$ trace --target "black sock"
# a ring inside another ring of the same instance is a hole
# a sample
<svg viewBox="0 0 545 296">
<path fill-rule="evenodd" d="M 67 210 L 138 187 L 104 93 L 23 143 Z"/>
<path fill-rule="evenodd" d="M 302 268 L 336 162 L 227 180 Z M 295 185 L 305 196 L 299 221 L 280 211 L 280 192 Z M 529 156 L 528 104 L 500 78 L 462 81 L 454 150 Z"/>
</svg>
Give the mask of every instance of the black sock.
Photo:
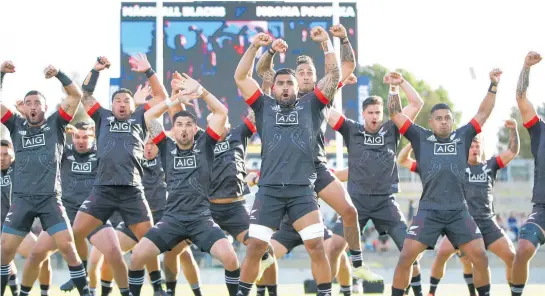
<svg viewBox="0 0 545 296">
<path fill-rule="evenodd" d="M 200 288 L 199 283 L 195 283 L 197 284 L 191 284 L 190 286 L 193 292 L 194 296 L 202 296 L 202 294 Z M 172 295 L 174 296 L 175 294 L 173 293 Z M 237 286 L 238 288 L 238 285 Z"/>
<path fill-rule="evenodd" d="M 112 291 L 113 283 L 110 281 L 101 280 L 101 296 L 109 296 Z"/>
<path fill-rule="evenodd" d="M 145 275 L 145 271 L 143 270 L 129 270 L 128 275 L 128 277 L 129 289 L 133 296 L 140 296 L 141 289 L 143 284 Z"/>
<path fill-rule="evenodd" d="M 473 282 L 473 275 L 471 274 L 465 274 L 464 272 L 463 276 L 466 283 L 468 287 L 469 293 L 470 291 L 470 296 L 476 296 L 474 283 Z"/>
<path fill-rule="evenodd" d="M 490 289 L 491 287 L 489 283 L 488 285 L 482 286 L 477 288 L 478 295 L 481 296 L 489 296 L 490 294 Z"/>
<path fill-rule="evenodd" d="M 40 285 L 41 294 L 42 296 L 46 296 L 49 295 L 49 285 Z"/>
<path fill-rule="evenodd" d="M 257 290 L 256 295 L 257 296 L 265 296 L 266 294 L 266 286 L 264 285 L 256 285 Z"/>
<path fill-rule="evenodd" d="M 176 285 L 177 285 L 177 281 L 168 281 L 170 282 L 166 282 L 166 285 L 167 291 L 166 291 L 169 296 L 171 296 L 175 295 Z"/>
<path fill-rule="evenodd" d="M 343 296 L 350 296 L 352 295 L 351 291 L 351 287 L 350 285 L 346 286 L 341 285 L 340 292 Z"/>
<path fill-rule="evenodd" d="M 267 285 L 267 289 L 268 293 L 269 296 L 277 296 L 277 285 L 275 284 L 271 284 L 273 285 Z"/>
<path fill-rule="evenodd" d="M 154 291 L 154 292 L 161 291 L 162 289 L 161 275 L 160 271 L 153 271 L 149 273 L 151 283 L 153 287 Z"/>
<path fill-rule="evenodd" d="M 411 280 L 410 287 L 412 287 L 413 292 L 415 296 L 422 296 L 421 276 L 420 274 L 416 276 L 413 276 Z"/>
<path fill-rule="evenodd" d="M 332 294 L 332 283 L 323 283 L 317 285 L 317 292 L 318 290 L 317 296 L 324 296 L 328 295 L 328 296 Z"/>
<path fill-rule="evenodd" d="M 521 296 L 523 292 L 523 290 L 525 286 L 525 284 L 515 285 L 517 284 L 512 284 L 511 289 L 511 295 L 514 296 Z"/>
<path fill-rule="evenodd" d="M 87 280 L 87 275 L 84 267 L 83 264 L 81 264 L 77 266 L 68 266 L 70 273 L 71 279 L 81 295 L 89 295 L 90 293 Z"/>
<path fill-rule="evenodd" d="M 119 288 L 121 296 L 133 296 L 133 295 L 130 290 L 129 288 Z"/>
<path fill-rule="evenodd" d="M 32 287 L 31 285 L 30 287 L 21 285 L 21 291 L 20 295 L 23 296 L 30 295 L 30 294 Z"/>
<path fill-rule="evenodd" d="M 404 295 L 404 291 L 403 289 L 399 289 L 395 288 L 392 285 L 392 291 L 391 296 L 402 296 Z"/>
<path fill-rule="evenodd" d="M 9 285 L 13 296 L 19 296 L 20 291 L 19 290 L 19 285 L 17 281 L 17 275 L 15 274 L 13 274 L 9 276 L 8 285 Z"/>
<path fill-rule="evenodd" d="M 253 283 L 247 283 L 240 281 L 239 282 L 238 291 L 236 295 L 237 296 L 249 296 L 250 293 L 253 285 Z"/>
<path fill-rule="evenodd" d="M 350 250 L 350 259 L 352 263 L 353 267 L 358 268 L 356 267 L 360 267 L 363 265 L 362 252 L 361 250 Z"/>
<path fill-rule="evenodd" d="M 225 270 L 225 280 L 229 293 L 230 296 L 236 296 L 239 284 L 240 276 L 240 268 L 233 271 L 231 271 Z"/>
<path fill-rule="evenodd" d="M 0 285 L 1 289 L 0 290 L 1 294 L 0 295 L 4 295 L 6 287 L 8 283 L 10 274 L 11 272 L 11 268 L 10 264 L 6 264 L 8 265 L 1 265 L 0 268 Z"/>
<path fill-rule="evenodd" d="M 440 279 L 432 277 L 430 277 L 430 285 L 429 296 L 434 296 L 436 292 L 437 287 L 440 281 Z"/>
</svg>

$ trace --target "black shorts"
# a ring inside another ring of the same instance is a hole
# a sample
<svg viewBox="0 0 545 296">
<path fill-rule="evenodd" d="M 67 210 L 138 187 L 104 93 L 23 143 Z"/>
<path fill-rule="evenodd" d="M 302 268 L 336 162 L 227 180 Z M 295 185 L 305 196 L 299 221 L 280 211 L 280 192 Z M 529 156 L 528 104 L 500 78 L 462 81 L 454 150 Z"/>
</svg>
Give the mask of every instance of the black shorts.
<svg viewBox="0 0 545 296">
<path fill-rule="evenodd" d="M 137 237 L 130 229 L 122 220 L 120 215 L 116 212 L 112 217 L 116 216 L 117 214 L 116 220 L 118 219 L 115 229 L 123 233 L 136 242 L 139 242 L 139 239 Z M 161 220 L 163 216 L 164 212 L 165 211 L 154 211 L 156 212 L 152 212 L 153 219 L 154 223 L 155 223 Z"/>
<path fill-rule="evenodd" d="M 300 218 L 311 212 L 319 210 L 319 208 L 316 196 L 312 195 L 293 197 L 281 197 L 273 196 L 261 193 L 258 190 L 250 215 L 250 223 L 268 227 L 274 230 L 278 229 L 285 214 L 287 212 L 291 221 L 296 221 Z"/>
<path fill-rule="evenodd" d="M 330 184 L 336 180 L 335 176 L 334 175 L 329 169 L 326 165 L 325 163 L 319 162 L 321 163 L 316 163 L 315 168 L 316 168 L 317 178 L 314 184 L 314 190 L 317 194 L 318 193 L 320 192 Z"/>
<path fill-rule="evenodd" d="M 480 230 L 472 217 L 467 210 L 427 210 L 419 210 L 414 218 L 412 223 L 407 232 L 406 238 L 418 241 L 426 245 L 431 249 L 433 249 L 440 235 L 445 234 L 455 248 L 459 248 L 459 246 L 469 242 L 483 237 Z"/>
<path fill-rule="evenodd" d="M 248 211 L 245 206 L 247 201 L 243 200 L 237 202 L 225 204 L 220 204 L 210 203 L 211 215 L 213 219 L 220 227 L 222 229 L 227 232 L 236 239 L 239 234 L 249 229 L 250 219 Z"/>
<path fill-rule="evenodd" d="M 51 236 L 56 233 L 70 228 L 70 223 L 60 197 L 54 195 L 50 196 L 42 196 L 14 195 L 12 198 L 12 203 L 3 225 L 3 232 L 25 237 L 30 231 L 35 217 L 39 217 L 43 230 L 47 231 Z"/>
<path fill-rule="evenodd" d="M 545 205 L 541 204 L 534 204 L 532 211 L 532 212 L 528 217 L 526 221 L 526 223 L 533 223 L 538 225 L 544 232 L 545 230 Z"/>
<path fill-rule="evenodd" d="M 142 222 L 151 221 L 151 213 L 142 188 L 130 186 L 94 186 L 88 199 L 84 201 L 79 210 L 88 214 L 100 220 L 105 224 L 115 211 L 119 212 L 126 225 L 133 225 Z"/>
<path fill-rule="evenodd" d="M 398 248 L 401 249 L 405 236 L 407 227 L 407 223 L 403 214 L 400 209 L 399 205 L 396 201 L 394 196 L 379 196 L 355 195 L 356 198 L 352 198 L 358 212 L 359 224 L 362 231 L 365 229 L 365 226 L 371 219 L 375 228 L 380 235 L 388 234 L 393 240 Z M 344 225 L 340 215 L 333 228 L 333 233 L 340 236 L 344 236 Z M 374 205 L 371 208 L 363 205 L 367 202 Z M 371 202 L 367 201 L 372 198 Z"/>
<path fill-rule="evenodd" d="M 484 242 L 486 248 L 488 249 L 489 246 L 497 240 L 503 237 L 507 237 L 505 233 L 501 227 L 496 222 L 495 218 L 490 218 L 488 219 L 474 219 L 477 225 L 481 232 Z"/>
<path fill-rule="evenodd" d="M 71 225 L 73 225 L 76 216 L 79 209 L 74 207 L 67 206 L 66 208 L 66 212 Z M 112 227 L 110 221 L 107 221 L 107 223 L 101 225 L 91 232 L 87 237 L 89 240 L 90 242 L 91 237 L 97 233 L 101 230 L 105 228 Z"/>
<path fill-rule="evenodd" d="M 210 216 L 206 217 L 206 216 L 193 221 L 181 221 L 175 217 L 166 213 L 162 219 L 144 235 L 157 246 L 161 253 L 171 250 L 184 240 L 188 240 L 199 248 L 203 252 L 209 253 L 215 242 L 226 237 L 223 231 L 213 220 Z"/>
<path fill-rule="evenodd" d="M 282 245 L 287 249 L 287 253 L 289 253 L 296 247 L 302 245 L 304 243 L 299 234 L 294 228 L 294 227 L 285 220 L 282 220 L 279 230 L 273 234 L 272 239 L 275 240 Z M 332 232 L 324 226 L 324 241 L 332 237 Z"/>
</svg>

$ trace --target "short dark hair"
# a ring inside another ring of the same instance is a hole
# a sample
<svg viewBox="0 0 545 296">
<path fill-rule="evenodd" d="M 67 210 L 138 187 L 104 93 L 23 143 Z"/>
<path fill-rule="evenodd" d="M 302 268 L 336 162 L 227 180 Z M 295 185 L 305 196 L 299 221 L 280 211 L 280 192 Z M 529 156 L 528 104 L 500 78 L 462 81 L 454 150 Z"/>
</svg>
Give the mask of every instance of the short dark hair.
<svg viewBox="0 0 545 296">
<path fill-rule="evenodd" d="M 87 131 L 93 129 L 95 125 L 93 124 L 95 123 L 91 123 L 84 121 L 79 121 L 81 122 L 77 122 L 74 126 L 76 129 L 83 130 Z"/>
<path fill-rule="evenodd" d="M 296 78 L 296 74 L 294 70 L 289 68 L 282 68 L 277 70 L 274 76 L 273 81 L 275 81 L 278 75 L 291 75 L 295 78 Z"/>
<path fill-rule="evenodd" d="M 188 111 L 183 110 L 183 111 L 178 112 L 173 115 L 173 116 L 172 120 L 173 126 L 176 121 L 178 117 L 187 117 L 191 118 L 192 122 L 196 124 L 196 118 L 194 114 Z"/>
<path fill-rule="evenodd" d="M 431 110 L 430 113 L 431 114 L 435 112 L 437 110 L 446 110 L 444 109 L 451 111 L 450 107 L 447 104 L 443 103 L 439 103 L 435 105 L 434 105 Z"/>
<path fill-rule="evenodd" d="M 362 103 L 362 111 L 365 111 L 368 106 L 373 105 L 383 105 L 383 99 L 379 96 L 370 96 L 372 97 L 367 97 Z"/>
<path fill-rule="evenodd" d="M 117 95 L 121 93 L 125 93 L 131 95 L 129 96 L 133 97 L 133 93 L 128 89 L 124 88 L 120 88 L 119 90 L 115 91 L 112 95 L 111 100 L 113 101 L 116 96 Z"/>
<path fill-rule="evenodd" d="M 8 140 L 0 140 L 0 146 L 4 147 L 8 147 L 8 149 L 13 149 L 12 143 Z"/>
<path fill-rule="evenodd" d="M 313 60 L 310 56 L 304 55 L 300 55 L 302 56 L 298 56 L 296 60 L 296 65 L 298 66 L 302 64 L 308 64 L 314 66 L 314 64 Z"/>
<path fill-rule="evenodd" d="M 40 92 L 36 90 L 32 90 L 28 92 L 27 92 L 24 97 L 23 102 L 25 102 L 27 97 L 32 95 L 36 95 L 41 96 L 44 100 L 45 101 L 46 99 L 44 95 Z"/>
</svg>

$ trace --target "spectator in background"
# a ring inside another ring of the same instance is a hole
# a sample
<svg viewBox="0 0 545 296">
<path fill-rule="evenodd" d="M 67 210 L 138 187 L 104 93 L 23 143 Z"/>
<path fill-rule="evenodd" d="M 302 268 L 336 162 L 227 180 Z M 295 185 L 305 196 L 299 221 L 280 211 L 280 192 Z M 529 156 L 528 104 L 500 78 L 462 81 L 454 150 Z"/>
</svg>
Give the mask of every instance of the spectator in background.
<svg viewBox="0 0 545 296">
<path fill-rule="evenodd" d="M 518 226 L 519 224 L 515 215 L 513 212 L 511 212 L 508 219 L 507 220 L 508 226 L 508 230 L 512 232 L 514 237 L 514 241 L 516 241 L 518 240 L 519 232 L 519 228 Z"/>
</svg>

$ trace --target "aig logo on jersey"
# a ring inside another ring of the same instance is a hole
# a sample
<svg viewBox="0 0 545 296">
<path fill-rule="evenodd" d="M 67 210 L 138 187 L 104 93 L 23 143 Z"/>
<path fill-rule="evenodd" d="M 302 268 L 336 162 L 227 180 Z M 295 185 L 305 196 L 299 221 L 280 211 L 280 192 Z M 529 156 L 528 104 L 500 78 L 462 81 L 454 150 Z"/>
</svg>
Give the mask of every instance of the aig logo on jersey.
<svg viewBox="0 0 545 296">
<path fill-rule="evenodd" d="M 0 186 L 2 187 L 6 186 L 10 186 L 11 184 L 11 179 L 10 175 L 7 175 L 1 178 L 0 179 L 0 183 L 1 181 Z"/>
<path fill-rule="evenodd" d="M 288 114 L 278 113 L 276 113 L 276 124 L 281 125 L 297 125 L 298 123 L 298 113 L 297 111 L 293 111 Z"/>
<path fill-rule="evenodd" d="M 384 135 L 380 134 L 381 135 L 372 135 L 364 134 L 364 142 L 366 145 L 381 146 L 384 144 Z"/>
<path fill-rule="evenodd" d="M 214 154 L 220 154 L 229 150 L 230 149 L 230 145 L 228 141 L 223 141 L 225 142 L 220 142 L 215 145 L 214 150 Z"/>
<path fill-rule="evenodd" d="M 131 123 L 127 122 L 123 122 L 113 121 L 110 124 L 110 132 L 123 133 L 130 133 L 131 131 Z"/>
<path fill-rule="evenodd" d="M 76 162 L 72 162 L 72 166 L 71 168 L 72 172 L 81 173 L 90 173 L 91 171 L 91 162 L 80 163 Z"/>
<path fill-rule="evenodd" d="M 45 145 L 45 137 L 43 133 L 41 134 L 39 134 L 27 137 L 25 136 L 22 137 L 22 144 L 23 148 L 30 148 L 34 147 L 43 146 Z"/>
<path fill-rule="evenodd" d="M 482 167 L 482 173 L 476 174 L 471 172 L 470 168 L 466 168 L 466 173 L 468 173 L 468 181 L 474 183 L 483 183 L 488 182 L 488 174 L 491 170 L 487 168 L 486 164 L 485 166 Z"/>
<path fill-rule="evenodd" d="M 174 169 L 176 170 L 185 169 L 196 168 L 196 160 L 195 155 L 190 155 L 192 156 L 178 157 L 174 157 Z"/>
<path fill-rule="evenodd" d="M 434 143 L 434 155 L 456 155 L 457 153 L 457 147 L 456 143 L 450 142 L 452 143 Z"/>
</svg>

